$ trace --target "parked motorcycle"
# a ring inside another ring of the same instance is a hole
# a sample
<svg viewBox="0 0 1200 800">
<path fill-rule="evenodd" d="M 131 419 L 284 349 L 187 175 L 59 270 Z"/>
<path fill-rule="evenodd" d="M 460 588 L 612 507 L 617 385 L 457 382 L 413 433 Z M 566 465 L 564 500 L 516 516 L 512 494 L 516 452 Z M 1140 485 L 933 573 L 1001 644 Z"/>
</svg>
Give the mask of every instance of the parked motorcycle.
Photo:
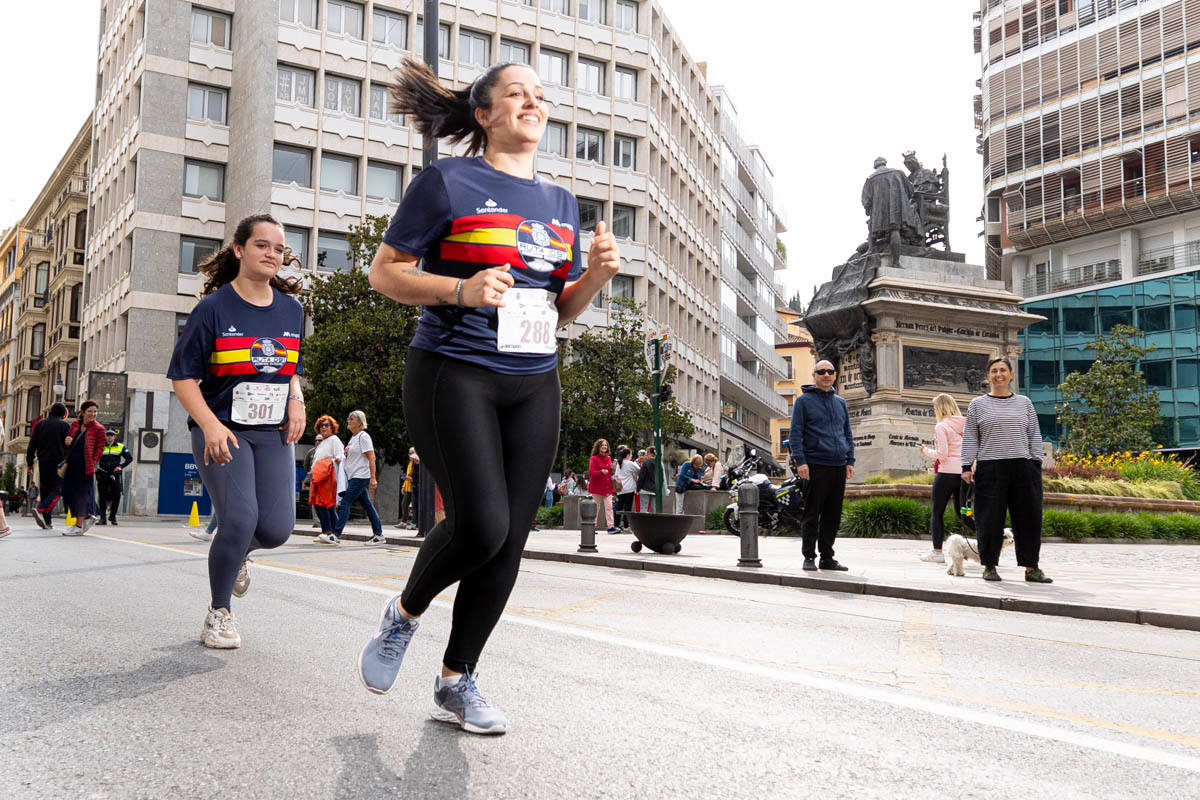
<svg viewBox="0 0 1200 800">
<path fill-rule="evenodd" d="M 731 534 L 740 536 L 738 498 L 738 486 L 744 479 L 752 482 L 759 488 L 759 516 L 758 523 L 760 530 L 772 532 L 778 527 L 783 526 L 798 529 L 804 512 L 807 482 L 795 475 L 793 466 L 793 476 L 778 486 L 773 484 L 763 470 L 763 465 L 755 450 L 750 450 L 746 460 L 729 470 L 729 486 L 732 502 L 727 506 L 723 515 L 724 528 Z"/>
</svg>

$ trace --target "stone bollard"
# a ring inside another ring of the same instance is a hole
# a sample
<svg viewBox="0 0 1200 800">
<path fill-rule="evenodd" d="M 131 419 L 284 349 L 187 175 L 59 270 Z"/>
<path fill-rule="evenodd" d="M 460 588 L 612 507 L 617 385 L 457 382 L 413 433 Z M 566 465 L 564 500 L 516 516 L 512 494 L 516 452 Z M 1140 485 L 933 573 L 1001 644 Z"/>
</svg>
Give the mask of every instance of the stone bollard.
<svg viewBox="0 0 1200 800">
<path fill-rule="evenodd" d="M 595 542 L 595 522 L 598 508 L 594 500 L 590 497 L 583 497 L 579 503 L 580 526 L 580 544 L 577 552 L 594 553 L 598 552 Z"/>
<path fill-rule="evenodd" d="M 763 567 L 758 554 L 758 519 L 759 491 L 758 486 L 749 480 L 744 480 L 738 486 L 738 524 L 740 536 L 740 554 L 738 565 L 744 567 Z"/>
</svg>

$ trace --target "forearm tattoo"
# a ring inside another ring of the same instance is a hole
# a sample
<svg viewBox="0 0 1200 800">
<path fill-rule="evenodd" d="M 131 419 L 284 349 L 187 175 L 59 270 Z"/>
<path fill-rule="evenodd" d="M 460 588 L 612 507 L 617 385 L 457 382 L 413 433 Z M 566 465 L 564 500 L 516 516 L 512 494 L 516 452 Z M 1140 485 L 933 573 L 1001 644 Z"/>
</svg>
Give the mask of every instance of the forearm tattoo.
<svg viewBox="0 0 1200 800">
<path fill-rule="evenodd" d="M 403 270 L 403 274 L 423 279 L 425 278 L 436 277 L 431 274 L 415 266 L 409 267 Z M 435 295 L 436 306 L 449 306 L 453 304 L 441 296 Z"/>
</svg>

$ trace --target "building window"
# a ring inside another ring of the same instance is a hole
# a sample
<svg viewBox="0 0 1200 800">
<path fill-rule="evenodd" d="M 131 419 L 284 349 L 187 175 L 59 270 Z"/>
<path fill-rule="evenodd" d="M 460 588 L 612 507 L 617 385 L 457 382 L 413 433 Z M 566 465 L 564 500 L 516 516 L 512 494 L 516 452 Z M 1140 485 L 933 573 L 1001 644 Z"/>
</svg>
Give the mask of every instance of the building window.
<svg viewBox="0 0 1200 800">
<path fill-rule="evenodd" d="M 577 68 L 577 89 L 598 94 L 605 94 L 605 62 L 579 57 Z"/>
<path fill-rule="evenodd" d="M 615 275 L 610 282 L 610 295 L 614 298 L 621 298 L 634 299 L 634 280 L 632 276 L 624 275 Z"/>
<path fill-rule="evenodd" d="M 372 16 L 372 41 L 379 44 L 390 45 L 399 49 L 408 49 L 407 36 L 407 16 L 374 9 Z"/>
<path fill-rule="evenodd" d="M 185 160 L 185 168 L 184 195 L 192 197 L 205 197 L 212 201 L 223 202 L 224 165 L 197 161 Z"/>
<path fill-rule="evenodd" d="M 309 70 L 282 64 L 277 65 L 277 100 L 312 107 L 314 106 L 315 73 Z"/>
<path fill-rule="evenodd" d="M 619 29 L 629 31 L 637 31 L 638 3 L 634 0 L 617 0 L 614 26 Z"/>
<path fill-rule="evenodd" d="M 566 53 L 545 48 L 540 48 L 538 70 L 540 79 L 544 82 L 564 86 L 568 85 L 568 57 Z"/>
<path fill-rule="evenodd" d="M 188 91 L 187 118 L 194 121 L 203 121 L 207 120 L 217 124 L 227 125 L 227 89 L 193 84 L 189 84 Z"/>
<path fill-rule="evenodd" d="M 396 124 L 404 124 L 403 115 L 389 111 L 390 97 L 390 92 L 387 86 L 380 84 L 371 84 L 370 91 L 369 118 L 377 120 L 392 122 Z"/>
<path fill-rule="evenodd" d="M 186 326 L 189 315 L 184 313 L 175 313 L 175 341 L 177 344 L 181 337 Z"/>
<path fill-rule="evenodd" d="M 618 99 L 636 101 L 637 75 L 636 70 L 618 66 L 615 68 L 614 91 L 614 96 Z"/>
<path fill-rule="evenodd" d="M 74 248 L 78 250 L 82 250 L 86 249 L 87 235 L 87 210 L 85 209 L 77 214 L 75 218 L 75 229 Z M 131 165 L 136 169 L 136 162 L 131 162 Z M 131 187 L 133 185 L 131 180 Z"/>
<path fill-rule="evenodd" d="M 195 274 L 200 264 L 210 256 L 219 250 L 222 244 L 220 240 L 186 236 L 181 236 L 180 243 L 179 272 L 185 274 Z"/>
<path fill-rule="evenodd" d="M 373 161 L 368 161 L 366 179 L 366 196 L 370 198 L 384 200 L 394 203 L 398 201 L 401 195 L 401 166 Z"/>
<path fill-rule="evenodd" d="M 500 63 L 517 63 L 529 65 L 530 61 L 530 48 L 529 44 L 506 39 L 501 39 L 500 44 Z"/>
<path fill-rule="evenodd" d="M 613 211 L 612 232 L 617 238 L 630 239 L 635 239 L 635 221 L 636 209 L 633 207 L 613 203 Z"/>
<path fill-rule="evenodd" d="M 486 68 L 490 62 L 490 48 L 491 40 L 489 35 L 467 29 L 459 28 L 458 61 L 464 63 Z"/>
<path fill-rule="evenodd" d="M 1170 330 L 1170 306 L 1157 306 L 1155 307 L 1143 308 L 1138 310 L 1138 327 L 1145 333 L 1165 332 Z"/>
<path fill-rule="evenodd" d="M 357 39 L 363 39 L 363 23 L 364 17 L 362 5 L 344 0 L 328 0 L 326 27 L 328 32 L 347 36 Z"/>
<path fill-rule="evenodd" d="M 38 323 L 31 327 L 30 353 L 31 357 L 39 359 L 44 355 L 45 337 L 45 323 Z"/>
<path fill-rule="evenodd" d="M 1159 360 L 1157 361 L 1142 361 L 1140 369 L 1149 388 L 1168 389 L 1172 387 L 1171 376 L 1171 360 Z"/>
<path fill-rule="evenodd" d="M 439 58 L 448 60 L 450 56 L 450 28 L 448 24 L 439 24 L 438 47 L 438 54 Z M 417 22 L 416 39 L 414 51 L 418 57 L 423 57 L 424 49 L 423 19 L 418 18 Z"/>
<path fill-rule="evenodd" d="M 324 80 L 324 106 L 326 110 L 356 117 L 360 116 L 360 102 L 361 86 L 358 80 L 347 78 L 326 73 Z"/>
<path fill-rule="evenodd" d="M 631 137 L 620 135 L 615 135 L 614 140 L 614 166 L 627 169 L 636 169 L 636 140 Z"/>
<path fill-rule="evenodd" d="M 567 124 L 553 121 L 548 121 L 545 133 L 538 146 L 539 152 L 564 158 L 568 157 L 567 148 L 567 139 L 568 131 Z"/>
<path fill-rule="evenodd" d="M 349 244 L 345 234 L 325 231 L 319 231 L 317 242 L 317 264 L 319 269 L 345 271 L 349 269 L 352 263 Z"/>
<path fill-rule="evenodd" d="M 569 15 L 569 0 L 541 0 L 541 9 L 565 15 Z"/>
<path fill-rule="evenodd" d="M 581 127 L 577 128 L 576 149 L 576 159 L 585 160 L 603 164 L 604 135 L 602 131 Z"/>
<path fill-rule="evenodd" d="M 42 413 L 41 388 L 36 386 L 29 389 L 27 396 L 27 405 L 26 422 L 30 422 Z"/>
<path fill-rule="evenodd" d="M 578 15 L 580 19 L 600 24 L 606 23 L 605 14 L 605 8 L 608 0 L 578 0 Z"/>
<path fill-rule="evenodd" d="M 581 197 L 577 199 L 579 209 L 580 225 L 580 231 L 594 231 L 598 222 L 602 219 L 603 213 L 603 203 L 596 200 Z"/>
<path fill-rule="evenodd" d="M 230 49 L 230 35 L 231 19 L 229 15 L 193 6 L 191 24 L 191 42 L 196 44 L 209 45 L 226 50 Z"/>
<path fill-rule="evenodd" d="M 358 159 L 354 157 L 329 153 L 322 153 L 320 184 L 321 190 L 334 192 L 340 191 L 347 195 L 357 195 Z"/>
<path fill-rule="evenodd" d="M 284 228 L 285 238 L 285 245 L 298 260 L 301 268 L 309 268 L 308 257 L 309 229 L 299 227 L 287 226 Z"/>
<path fill-rule="evenodd" d="M 311 188 L 312 151 L 306 148 L 275 143 L 273 150 L 273 172 L 272 179 L 274 183 L 287 184 L 294 183 L 300 187 Z"/>
<path fill-rule="evenodd" d="M 279 0 L 279 17 L 280 21 L 295 23 L 312 28 L 317 28 L 317 0 Z"/>
<path fill-rule="evenodd" d="M 35 307 L 43 307 L 46 301 L 45 295 L 47 291 L 48 285 L 50 265 L 48 261 L 43 261 L 37 265 L 34 277 Z"/>
<path fill-rule="evenodd" d="M 74 402 L 76 398 L 78 379 L 79 381 L 78 368 L 78 358 L 72 358 L 66 363 L 64 400 L 69 404 Z"/>
<path fill-rule="evenodd" d="M 1030 368 L 1030 386 L 1035 387 L 1055 387 L 1059 385 L 1058 362 L 1054 360 L 1034 360 L 1029 360 Z"/>
<path fill-rule="evenodd" d="M 1179 359 L 1176 363 L 1176 388 L 1192 388 L 1200 386 L 1200 360 L 1194 358 L 1190 359 Z"/>
</svg>

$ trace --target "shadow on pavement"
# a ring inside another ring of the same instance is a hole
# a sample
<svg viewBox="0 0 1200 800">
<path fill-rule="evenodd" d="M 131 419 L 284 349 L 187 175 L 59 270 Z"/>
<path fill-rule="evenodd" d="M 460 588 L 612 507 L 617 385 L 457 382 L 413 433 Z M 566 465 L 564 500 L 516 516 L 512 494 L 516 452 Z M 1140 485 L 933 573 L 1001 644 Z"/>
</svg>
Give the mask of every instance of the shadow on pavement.
<svg viewBox="0 0 1200 800">
<path fill-rule="evenodd" d="M 461 800 L 467 796 L 467 779 L 469 775 L 469 765 L 459 743 L 459 737 L 468 735 L 457 728 L 426 719 L 420 742 L 405 762 L 403 775 L 398 775 L 385 764 L 379 753 L 378 734 L 361 734 L 335 737 L 330 741 L 345 763 L 333 796 L 340 798 L 381 796 L 377 792 L 391 790 L 397 792 L 396 796 L 417 797 L 427 800 L 446 798 Z"/>
</svg>

